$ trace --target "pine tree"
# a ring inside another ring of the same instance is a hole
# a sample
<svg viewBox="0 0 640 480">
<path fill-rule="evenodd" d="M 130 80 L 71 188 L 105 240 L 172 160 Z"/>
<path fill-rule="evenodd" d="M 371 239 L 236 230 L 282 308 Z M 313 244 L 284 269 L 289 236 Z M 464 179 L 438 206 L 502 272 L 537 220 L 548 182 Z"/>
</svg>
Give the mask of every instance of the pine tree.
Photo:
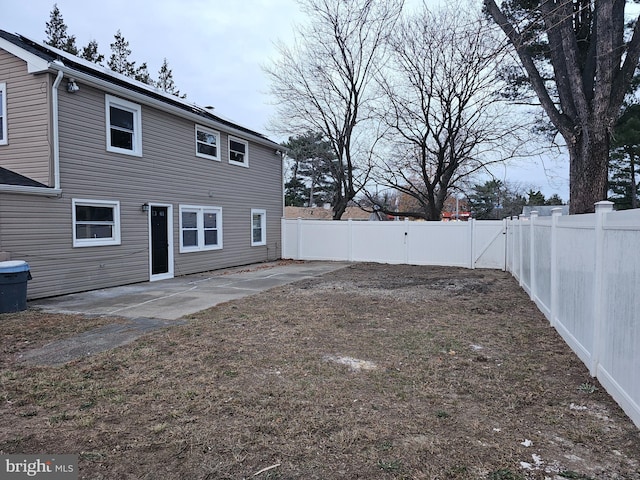
<svg viewBox="0 0 640 480">
<path fill-rule="evenodd" d="M 91 62 L 102 65 L 102 63 L 100 63 L 104 61 L 104 56 L 98 52 L 98 44 L 96 40 L 91 40 L 82 50 L 79 56 L 84 59 Z"/>
<path fill-rule="evenodd" d="M 129 42 L 124 39 L 119 29 L 114 36 L 114 43 L 110 44 L 112 53 L 109 59 L 108 64 L 110 69 L 116 72 L 132 78 L 136 76 L 135 62 L 129 62 L 129 56 L 132 52 L 129 48 Z"/>
<path fill-rule="evenodd" d="M 163 63 L 158 73 L 158 80 L 156 83 L 157 88 L 164 92 L 172 94 L 181 98 L 186 98 L 186 94 L 181 95 L 179 90 L 176 87 L 173 78 L 172 70 L 169 67 L 168 62 L 165 57 Z"/>
<path fill-rule="evenodd" d="M 639 208 L 639 203 L 640 186 L 638 181 L 640 157 L 640 105 L 633 104 L 626 107 L 625 111 L 615 126 L 611 147 L 611 158 L 609 168 L 609 189 L 611 193 L 610 200 L 614 201 L 617 209 Z"/>
<path fill-rule="evenodd" d="M 54 8 L 50 13 L 50 21 L 46 23 L 46 27 L 45 32 L 47 36 L 45 43 L 53 47 L 75 55 L 79 54 L 75 42 L 75 36 L 69 36 L 67 33 L 67 26 L 64 22 L 62 15 L 56 3 L 54 4 Z"/>
<path fill-rule="evenodd" d="M 154 81 L 152 80 L 148 70 L 147 64 L 145 61 L 142 65 L 135 70 L 134 78 L 138 81 L 150 85 L 154 86 Z"/>
</svg>

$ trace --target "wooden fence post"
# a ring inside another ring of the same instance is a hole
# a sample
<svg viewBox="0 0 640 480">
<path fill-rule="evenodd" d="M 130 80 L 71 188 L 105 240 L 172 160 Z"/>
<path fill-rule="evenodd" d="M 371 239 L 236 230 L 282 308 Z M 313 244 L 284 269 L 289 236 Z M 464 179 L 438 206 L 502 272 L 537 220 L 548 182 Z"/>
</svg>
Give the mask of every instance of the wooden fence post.
<svg viewBox="0 0 640 480">
<path fill-rule="evenodd" d="M 603 201 L 595 203 L 595 253 L 594 292 L 593 291 L 594 306 L 593 346 L 591 356 L 590 374 L 596 378 L 602 350 L 603 334 L 603 327 L 606 323 L 605 314 L 605 308 L 604 304 L 605 300 L 604 288 L 605 284 L 604 273 L 604 226 L 606 214 L 613 211 L 613 202 L 607 201 Z"/>
</svg>

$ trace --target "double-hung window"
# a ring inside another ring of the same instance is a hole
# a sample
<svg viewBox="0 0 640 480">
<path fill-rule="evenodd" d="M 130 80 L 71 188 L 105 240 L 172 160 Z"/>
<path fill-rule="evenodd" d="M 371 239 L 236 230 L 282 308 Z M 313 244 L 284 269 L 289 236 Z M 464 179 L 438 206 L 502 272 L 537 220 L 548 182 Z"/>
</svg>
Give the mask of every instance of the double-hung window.
<svg viewBox="0 0 640 480">
<path fill-rule="evenodd" d="M 258 209 L 251 209 L 251 245 L 254 246 L 266 245 L 266 211 Z"/>
<path fill-rule="evenodd" d="M 195 206 L 186 205 L 180 207 L 180 252 L 183 253 L 197 251 L 218 249 L 222 249 L 222 211 L 220 207 Z"/>
<path fill-rule="evenodd" d="M 142 156 L 141 106 L 137 104 L 109 95 L 105 95 L 106 119 L 106 147 L 107 151 L 125 154 L 129 155 Z"/>
<path fill-rule="evenodd" d="M 7 116 L 6 93 L 6 83 L 0 83 L 0 145 L 5 145 L 8 143 L 7 130 Z"/>
<path fill-rule="evenodd" d="M 117 245 L 121 244 L 120 237 L 120 205 L 118 201 L 91 200 L 73 199 L 72 204 L 73 236 L 73 247 L 79 247 L 94 246 Z"/>
<path fill-rule="evenodd" d="M 219 144 L 220 146 L 220 136 L 219 132 L 197 125 L 196 126 L 196 156 L 219 161 L 220 157 Z"/>
<path fill-rule="evenodd" d="M 249 162 L 248 153 L 248 142 L 234 137 L 229 136 L 229 163 L 242 166 L 249 167 L 248 160 Z"/>
</svg>

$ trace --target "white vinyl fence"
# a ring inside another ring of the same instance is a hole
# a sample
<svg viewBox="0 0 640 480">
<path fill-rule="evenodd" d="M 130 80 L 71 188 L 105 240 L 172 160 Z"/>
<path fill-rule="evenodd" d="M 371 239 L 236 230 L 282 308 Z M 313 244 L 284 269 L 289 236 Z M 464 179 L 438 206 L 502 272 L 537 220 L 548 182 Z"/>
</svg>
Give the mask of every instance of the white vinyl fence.
<svg viewBox="0 0 640 480">
<path fill-rule="evenodd" d="M 416 222 L 402 221 L 388 222 L 366 221 L 342 221 L 282 219 L 282 236 L 283 258 L 311 260 L 370 262 L 397 264 L 457 266 L 461 267 L 505 269 L 505 221 L 436 222 Z"/>
<path fill-rule="evenodd" d="M 396 264 L 435 265 L 480 268 L 506 269 L 512 274 L 568 344 L 640 429 L 640 210 L 613 212 L 611 202 L 601 202 L 596 205 L 596 214 L 564 216 L 557 209 L 552 217 L 538 217 L 534 211 L 531 217 L 501 221 L 437 222 L 395 222 L 337 221 L 282 219 L 282 258 L 308 260 L 363 261 Z"/>
<path fill-rule="evenodd" d="M 595 214 L 568 216 L 562 216 L 558 208 L 552 217 L 537 217 L 534 212 L 531 217 L 507 221 L 507 268 L 513 275 L 568 344 L 639 428 L 640 426 L 640 210 L 613 212 L 611 202 L 598 202 Z"/>
</svg>

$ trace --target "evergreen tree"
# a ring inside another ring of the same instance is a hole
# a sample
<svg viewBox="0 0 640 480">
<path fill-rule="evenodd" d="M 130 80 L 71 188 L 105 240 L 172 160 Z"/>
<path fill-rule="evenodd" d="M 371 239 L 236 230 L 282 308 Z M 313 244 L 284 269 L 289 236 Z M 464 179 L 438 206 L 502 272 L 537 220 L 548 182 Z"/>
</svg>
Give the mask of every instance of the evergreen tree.
<svg viewBox="0 0 640 480">
<path fill-rule="evenodd" d="M 158 73 L 158 80 L 156 83 L 157 88 L 164 92 L 172 94 L 181 98 L 186 98 L 186 94 L 181 95 L 179 90 L 176 87 L 173 78 L 172 70 L 169 67 L 168 61 L 164 57 L 163 63 Z"/>
<path fill-rule="evenodd" d="M 333 175 L 336 158 L 330 143 L 323 139 L 323 134 L 310 132 L 290 138 L 284 145 L 289 151 L 288 156 L 293 160 L 292 177 L 289 183 L 291 189 L 296 189 L 300 192 L 300 182 L 307 187 L 308 196 L 306 203 L 310 206 L 328 203 L 333 204 L 336 186 L 336 181 Z M 296 198 L 296 193 L 292 190 L 287 193 L 292 198 Z"/>
<path fill-rule="evenodd" d="M 295 177 L 285 183 L 285 205 L 299 207 L 306 206 L 309 199 L 309 189 L 302 180 L 301 178 Z"/>
<path fill-rule="evenodd" d="M 639 208 L 638 197 L 640 192 L 638 186 L 638 169 L 637 164 L 640 157 L 640 104 L 629 105 L 615 126 L 611 148 L 610 175 L 609 182 L 610 198 L 616 205 L 617 209 Z"/>
<path fill-rule="evenodd" d="M 102 63 L 100 63 L 104 61 L 104 56 L 98 52 L 98 44 L 96 40 L 91 40 L 82 50 L 79 56 L 84 59 L 91 62 L 102 65 Z"/>
<path fill-rule="evenodd" d="M 129 56 L 132 52 L 129 48 L 129 43 L 122 35 L 119 29 L 114 36 L 114 43 L 110 44 L 112 53 L 109 59 L 108 64 L 109 68 L 114 71 L 123 75 L 134 78 L 136 74 L 135 62 L 129 62 Z"/>
<path fill-rule="evenodd" d="M 150 85 L 154 86 L 154 83 L 150 76 L 146 62 L 145 61 L 142 65 L 135 70 L 134 78 L 138 81 Z"/>
<path fill-rule="evenodd" d="M 544 194 L 542 194 L 540 190 L 535 191 L 531 188 L 527 194 L 528 198 L 527 205 L 530 206 L 542 206 L 546 204 L 546 200 Z"/>
<path fill-rule="evenodd" d="M 67 28 L 57 4 L 54 4 L 54 8 L 50 13 L 50 20 L 46 24 L 45 32 L 47 36 L 45 43 L 53 47 L 75 55 L 79 54 L 75 42 L 75 36 L 69 36 L 67 33 Z"/>
<path fill-rule="evenodd" d="M 556 193 L 551 196 L 545 201 L 545 205 L 552 206 L 563 205 L 564 203 L 561 197 Z"/>
<path fill-rule="evenodd" d="M 522 208 L 527 202 L 523 195 L 518 192 L 517 189 L 505 184 L 499 180 L 495 179 L 486 182 L 482 185 L 478 184 L 474 186 L 473 191 L 468 197 L 468 205 L 475 219 L 500 219 L 505 217 L 516 216 L 522 213 Z"/>
</svg>

